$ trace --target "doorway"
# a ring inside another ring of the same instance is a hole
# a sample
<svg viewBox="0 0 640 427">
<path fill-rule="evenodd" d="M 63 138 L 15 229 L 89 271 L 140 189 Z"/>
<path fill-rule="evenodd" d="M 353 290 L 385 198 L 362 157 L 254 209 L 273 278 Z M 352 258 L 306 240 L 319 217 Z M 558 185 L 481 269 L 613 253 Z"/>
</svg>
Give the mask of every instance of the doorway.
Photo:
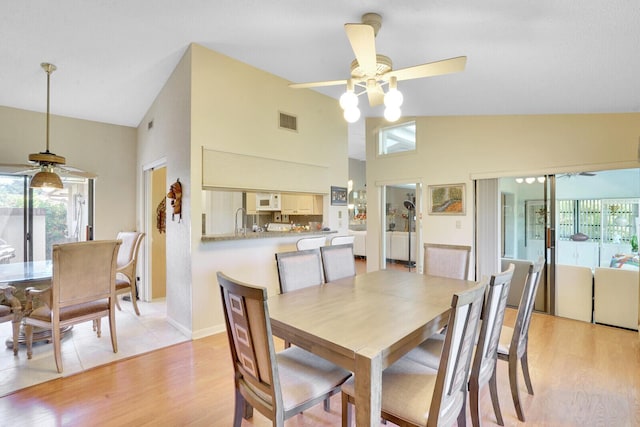
<svg viewBox="0 0 640 427">
<path fill-rule="evenodd" d="M 142 259 L 146 274 L 147 281 L 141 286 L 142 290 L 140 298 L 146 301 L 166 298 L 166 235 L 165 231 L 166 217 L 166 207 L 167 177 L 165 161 L 160 161 L 144 167 L 145 187 L 144 229 L 147 236 L 146 243 L 143 247 L 143 255 Z"/>
<path fill-rule="evenodd" d="M 421 224 L 420 220 L 422 211 L 420 195 L 422 187 L 420 183 L 395 183 L 382 186 L 382 207 L 381 218 L 382 240 L 381 263 L 386 269 L 393 268 L 401 268 L 411 272 L 420 272 L 422 267 L 421 258 Z"/>
</svg>

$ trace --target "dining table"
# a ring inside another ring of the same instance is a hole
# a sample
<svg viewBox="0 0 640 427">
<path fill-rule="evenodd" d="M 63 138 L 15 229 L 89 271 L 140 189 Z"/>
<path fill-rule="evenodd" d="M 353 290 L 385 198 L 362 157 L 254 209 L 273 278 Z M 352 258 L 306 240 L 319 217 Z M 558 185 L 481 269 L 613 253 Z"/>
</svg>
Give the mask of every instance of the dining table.
<svg viewBox="0 0 640 427">
<path fill-rule="evenodd" d="M 445 326 L 448 320 L 453 294 L 474 287 L 476 283 L 471 281 L 424 275 L 414 272 L 387 269 L 357 275 L 328 283 L 268 297 L 268 305 L 273 335 L 309 351 L 353 372 L 355 380 L 356 426 L 378 426 L 380 421 L 381 403 L 382 371 L 412 349 Z"/>
<path fill-rule="evenodd" d="M 16 288 L 14 295 L 20 305 L 18 308 L 20 315 L 25 315 L 26 301 L 25 290 L 29 287 L 41 289 L 51 286 L 52 270 L 52 260 L 42 260 L 40 261 L 18 262 L 0 264 L 0 283 L 6 283 Z M 47 329 L 35 328 L 33 335 L 33 342 L 49 341 L 51 338 L 51 331 Z M 21 344 L 26 344 L 26 339 L 22 327 L 17 341 Z M 66 326 L 61 329 L 61 336 L 64 337 L 72 328 L 72 326 Z M 13 342 L 12 338 L 7 338 L 6 345 L 9 349 L 13 347 Z"/>
</svg>

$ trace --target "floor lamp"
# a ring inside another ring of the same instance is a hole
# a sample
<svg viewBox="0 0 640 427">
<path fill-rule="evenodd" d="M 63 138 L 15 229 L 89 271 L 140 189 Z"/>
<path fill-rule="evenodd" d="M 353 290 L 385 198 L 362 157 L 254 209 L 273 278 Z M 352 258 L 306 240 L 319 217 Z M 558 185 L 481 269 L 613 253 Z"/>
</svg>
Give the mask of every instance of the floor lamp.
<svg viewBox="0 0 640 427">
<path fill-rule="evenodd" d="M 408 211 L 407 215 L 408 217 L 408 261 L 407 266 L 410 270 L 413 266 L 411 259 L 411 221 L 413 216 L 413 212 L 415 209 L 415 204 L 409 200 L 404 200 L 404 206 Z"/>
</svg>

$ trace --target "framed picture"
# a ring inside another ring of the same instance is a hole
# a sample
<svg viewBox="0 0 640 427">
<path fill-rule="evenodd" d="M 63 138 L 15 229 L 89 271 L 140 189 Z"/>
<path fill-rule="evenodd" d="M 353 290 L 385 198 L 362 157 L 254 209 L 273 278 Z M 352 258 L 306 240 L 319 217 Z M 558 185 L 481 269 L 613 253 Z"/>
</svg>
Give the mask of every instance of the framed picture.
<svg viewBox="0 0 640 427">
<path fill-rule="evenodd" d="M 347 206 L 347 187 L 341 187 L 331 186 L 331 205 L 338 206 Z"/>
<path fill-rule="evenodd" d="M 465 186 L 464 182 L 459 184 L 433 185 L 428 186 L 429 190 L 429 209 L 428 213 L 431 215 L 465 215 Z"/>
</svg>

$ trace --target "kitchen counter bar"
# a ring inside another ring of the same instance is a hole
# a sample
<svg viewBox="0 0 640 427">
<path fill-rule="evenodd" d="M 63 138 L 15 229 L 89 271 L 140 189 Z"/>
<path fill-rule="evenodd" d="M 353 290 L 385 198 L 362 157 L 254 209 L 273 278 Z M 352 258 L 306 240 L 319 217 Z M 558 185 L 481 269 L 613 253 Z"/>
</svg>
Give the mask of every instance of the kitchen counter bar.
<svg viewBox="0 0 640 427">
<path fill-rule="evenodd" d="M 202 242 L 228 241 L 237 240 L 242 240 L 261 239 L 270 238 L 293 237 L 297 236 L 301 237 L 314 236 L 328 236 L 337 233 L 336 229 L 329 231 L 286 231 L 282 232 L 278 231 L 254 232 L 248 232 L 246 234 L 231 234 L 209 235 L 204 235 L 200 238 Z"/>
</svg>

